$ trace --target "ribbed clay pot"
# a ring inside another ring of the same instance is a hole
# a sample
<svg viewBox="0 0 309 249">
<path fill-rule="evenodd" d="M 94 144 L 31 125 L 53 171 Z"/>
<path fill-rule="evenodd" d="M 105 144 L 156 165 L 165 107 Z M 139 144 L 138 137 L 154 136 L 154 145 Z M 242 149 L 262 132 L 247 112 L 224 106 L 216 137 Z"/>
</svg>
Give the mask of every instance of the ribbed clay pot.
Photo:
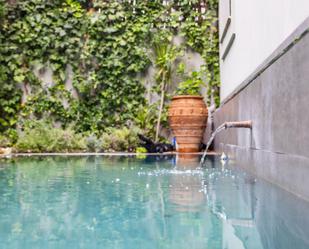
<svg viewBox="0 0 309 249">
<path fill-rule="evenodd" d="M 181 96 L 174 96 L 170 105 L 168 114 L 170 127 L 171 127 L 173 134 L 176 138 L 176 140 L 178 147 L 177 151 L 187 153 L 194 152 L 198 152 L 203 136 L 207 123 L 208 114 L 208 110 L 202 96 L 196 96 L 185 95 Z"/>
</svg>

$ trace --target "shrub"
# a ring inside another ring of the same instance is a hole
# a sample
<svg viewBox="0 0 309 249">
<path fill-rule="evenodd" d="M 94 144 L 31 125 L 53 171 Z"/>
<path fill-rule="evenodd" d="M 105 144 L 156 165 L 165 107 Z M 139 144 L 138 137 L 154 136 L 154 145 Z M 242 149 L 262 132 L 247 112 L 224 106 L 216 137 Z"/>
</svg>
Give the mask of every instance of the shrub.
<svg viewBox="0 0 309 249">
<path fill-rule="evenodd" d="M 147 153 L 148 152 L 146 148 L 142 147 L 137 147 L 136 149 L 136 153 L 140 154 Z"/>
<path fill-rule="evenodd" d="M 87 150 L 91 152 L 99 152 L 101 149 L 101 143 L 100 139 L 96 138 L 98 137 L 94 135 L 89 135 L 91 136 L 86 137 L 85 141 L 86 143 Z"/>
<path fill-rule="evenodd" d="M 126 128 L 128 127 L 125 127 L 121 128 L 108 128 L 105 133 L 102 134 L 101 139 L 101 146 L 102 150 L 106 152 L 121 151 L 133 152 L 137 148 L 139 144 L 139 140 L 138 136 L 137 136 L 140 131 L 138 128 L 134 127 Z"/>
<path fill-rule="evenodd" d="M 0 147 L 10 147 L 11 145 L 11 141 L 7 136 L 1 135 L 0 136 Z"/>
<path fill-rule="evenodd" d="M 203 81 L 202 79 L 201 72 L 192 71 L 191 75 L 187 76 L 185 81 L 179 83 L 176 93 L 178 95 L 200 95 L 200 91 L 201 87 L 205 87 L 206 85 Z"/>
<path fill-rule="evenodd" d="M 144 135 L 148 137 L 154 137 L 155 135 L 155 130 L 156 126 L 154 125 L 156 122 L 158 117 L 157 116 L 158 108 L 157 104 L 150 104 L 152 105 L 140 106 L 134 119 L 134 123 L 142 130 Z M 163 116 L 161 119 L 162 123 L 163 121 Z"/>
<path fill-rule="evenodd" d="M 26 123 L 23 130 L 20 134 L 15 146 L 18 152 L 64 152 L 81 151 L 87 148 L 86 147 L 85 140 L 81 134 L 76 134 L 73 129 L 69 127 L 65 129 L 55 127 L 50 123 L 43 120 L 31 120 Z"/>
</svg>

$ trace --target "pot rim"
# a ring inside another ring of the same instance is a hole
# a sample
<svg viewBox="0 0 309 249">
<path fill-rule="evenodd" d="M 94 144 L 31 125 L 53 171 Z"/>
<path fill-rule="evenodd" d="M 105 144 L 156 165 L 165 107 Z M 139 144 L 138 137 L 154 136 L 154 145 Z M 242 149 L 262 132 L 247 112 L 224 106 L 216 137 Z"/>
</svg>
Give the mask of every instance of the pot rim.
<svg viewBox="0 0 309 249">
<path fill-rule="evenodd" d="M 199 95 L 176 95 L 178 96 L 174 96 L 172 99 L 172 100 L 181 99 L 203 99 L 203 96 Z"/>
</svg>

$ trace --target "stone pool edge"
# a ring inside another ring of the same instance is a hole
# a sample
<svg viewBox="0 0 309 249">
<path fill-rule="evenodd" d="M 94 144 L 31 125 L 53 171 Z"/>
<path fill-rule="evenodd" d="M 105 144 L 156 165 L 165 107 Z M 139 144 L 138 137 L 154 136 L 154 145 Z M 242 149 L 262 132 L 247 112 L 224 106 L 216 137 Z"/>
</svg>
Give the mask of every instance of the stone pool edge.
<svg viewBox="0 0 309 249">
<path fill-rule="evenodd" d="M 67 153 L 14 153 L 6 155 L 0 155 L 0 158 L 14 157 L 23 156 L 156 156 L 177 155 L 202 155 L 203 153 L 204 152 L 192 153 L 179 153 L 175 152 L 161 153 L 139 153 L 119 152 L 107 153 L 103 152 L 101 153 L 81 152 L 71 152 Z M 219 156 L 220 154 L 216 152 L 208 152 L 208 155 L 215 156 Z"/>
</svg>

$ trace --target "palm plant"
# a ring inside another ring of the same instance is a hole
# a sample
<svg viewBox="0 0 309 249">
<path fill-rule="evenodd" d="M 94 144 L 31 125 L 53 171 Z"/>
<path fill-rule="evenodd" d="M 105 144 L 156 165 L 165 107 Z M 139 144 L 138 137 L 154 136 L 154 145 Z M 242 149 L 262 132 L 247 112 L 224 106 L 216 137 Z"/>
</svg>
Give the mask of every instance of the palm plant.
<svg viewBox="0 0 309 249">
<path fill-rule="evenodd" d="M 170 39 L 165 38 L 163 39 L 158 39 L 154 42 L 153 46 L 155 57 L 155 66 L 157 70 L 156 77 L 157 82 L 159 82 L 160 86 L 160 93 L 161 93 L 159 110 L 156 128 L 155 142 L 159 141 L 158 140 L 160 130 L 161 118 L 164 105 L 164 101 L 166 89 L 166 85 L 170 84 L 174 66 L 174 63 L 180 53 L 179 49 L 171 43 Z"/>
</svg>

